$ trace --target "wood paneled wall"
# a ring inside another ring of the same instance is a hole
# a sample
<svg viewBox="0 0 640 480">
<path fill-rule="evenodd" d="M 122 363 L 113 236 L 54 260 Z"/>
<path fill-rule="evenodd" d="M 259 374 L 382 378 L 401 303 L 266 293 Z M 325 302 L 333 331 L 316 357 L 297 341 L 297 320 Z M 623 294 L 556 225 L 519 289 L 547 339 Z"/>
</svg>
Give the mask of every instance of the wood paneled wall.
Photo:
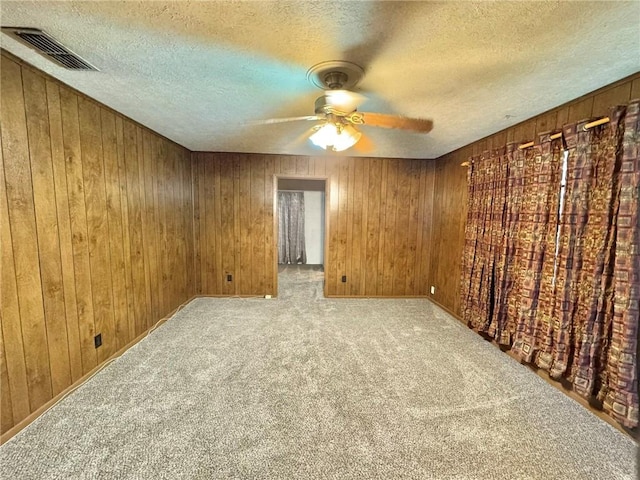
<svg viewBox="0 0 640 480">
<path fill-rule="evenodd" d="M 433 161 L 336 157 L 318 158 L 251 154 L 193 153 L 195 227 L 196 281 L 197 293 L 207 295 L 262 295 L 275 293 L 277 271 L 276 267 L 273 206 L 275 175 L 288 176 L 326 177 L 329 184 L 326 209 L 328 223 L 325 265 L 325 293 L 329 296 L 427 296 L 431 256 L 432 204 L 434 165 Z M 340 282 L 343 275 L 347 275 L 347 283 Z M 231 282 L 226 281 L 227 274 L 233 276 Z"/>
<path fill-rule="evenodd" d="M 432 255 L 430 281 L 436 288 L 436 293 L 431 298 L 457 315 L 461 315 L 460 306 L 460 290 L 461 259 L 464 240 L 464 228 L 466 219 L 467 185 L 466 179 L 467 169 L 459 165 L 470 157 L 511 142 L 523 143 L 534 140 L 541 133 L 560 130 L 563 125 L 585 119 L 606 116 L 609 112 L 609 108 L 615 105 L 628 103 L 631 99 L 640 98 L 640 73 L 639 73 L 587 95 L 450 153 L 437 159 L 434 198 L 434 236 L 431 253 Z"/>
<path fill-rule="evenodd" d="M 1 342 L 0 347 L 1 431 L 8 430 L 145 331 L 193 294 L 192 194 L 190 152 L 71 89 L 3 52 L 1 59 L 0 173 L 1 279 Z M 103 346 L 94 348 L 94 334 L 101 333 Z"/>
</svg>

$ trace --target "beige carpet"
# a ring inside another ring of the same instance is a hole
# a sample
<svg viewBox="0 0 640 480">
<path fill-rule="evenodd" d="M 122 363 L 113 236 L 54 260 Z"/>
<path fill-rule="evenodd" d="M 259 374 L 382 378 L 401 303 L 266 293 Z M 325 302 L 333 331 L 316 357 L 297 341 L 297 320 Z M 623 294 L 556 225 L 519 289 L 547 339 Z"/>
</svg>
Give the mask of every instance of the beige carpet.
<svg viewBox="0 0 640 480">
<path fill-rule="evenodd" d="M 225 478 L 314 479 L 633 479 L 637 446 L 631 440 L 540 379 L 426 300 L 322 299 L 322 271 L 287 266 L 280 277 L 280 299 L 199 298 L 0 449 L 0 479 L 221 479 Z"/>
</svg>

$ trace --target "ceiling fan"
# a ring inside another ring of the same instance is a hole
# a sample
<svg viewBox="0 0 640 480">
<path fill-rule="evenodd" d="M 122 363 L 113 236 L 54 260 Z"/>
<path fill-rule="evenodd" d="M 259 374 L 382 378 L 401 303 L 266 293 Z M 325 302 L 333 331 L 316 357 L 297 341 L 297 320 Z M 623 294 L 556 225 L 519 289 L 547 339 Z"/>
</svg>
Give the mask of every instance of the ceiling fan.
<svg viewBox="0 0 640 480">
<path fill-rule="evenodd" d="M 316 121 L 321 122 L 313 127 L 309 139 L 313 144 L 330 151 L 343 151 L 355 145 L 362 138 L 362 133 L 355 127 L 363 125 L 386 128 L 407 130 L 422 133 L 429 133 L 433 127 L 433 120 L 359 111 L 356 108 L 365 101 L 366 97 L 352 91 L 364 74 L 364 70 L 359 66 L 353 63 L 345 61 L 329 61 L 320 63 L 310 68 L 307 73 L 308 80 L 319 88 L 325 90 L 324 94 L 315 100 L 315 115 L 295 117 L 269 119 L 255 122 L 261 124 L 272 124 L 297 121 Z"/>
</svg>

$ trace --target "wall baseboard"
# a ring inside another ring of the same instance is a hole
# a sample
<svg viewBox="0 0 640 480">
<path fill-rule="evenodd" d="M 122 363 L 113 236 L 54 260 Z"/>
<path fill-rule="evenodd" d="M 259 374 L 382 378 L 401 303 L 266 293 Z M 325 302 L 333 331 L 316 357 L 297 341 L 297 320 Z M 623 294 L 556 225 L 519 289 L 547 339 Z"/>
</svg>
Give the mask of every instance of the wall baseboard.
<svg viewBox="0 0 640 480">
<path fill-rule="evenodd" d="M 369 296 L 361 295 L 325 295 L 325 298 L 348 299 L 417 299 L 429 298 L 425 295 L 367 295 Z"/>
<path fill-rule="evenodd" d="M 149 332 L 165 322 L 186 305 L 196 298 L 196 296 L 193 296 L 172 311 L 130 342 L 102 362 L 58 394 L 0 436 L 0 445 L 5 443 L 47 411 L 65 396 L 79 387 L 100 370 L 106 366 L 106 364 L 119 357 L 136 344 L 147 336 Z"/>
<path fill-rule="evenodd" d="M 450 309 L 432 298 L 427 296 L 426 298 L 432 303 L 444 310 L 456 319 L 462 323 L 464 323 L 462 317 Z"/>
</svg>

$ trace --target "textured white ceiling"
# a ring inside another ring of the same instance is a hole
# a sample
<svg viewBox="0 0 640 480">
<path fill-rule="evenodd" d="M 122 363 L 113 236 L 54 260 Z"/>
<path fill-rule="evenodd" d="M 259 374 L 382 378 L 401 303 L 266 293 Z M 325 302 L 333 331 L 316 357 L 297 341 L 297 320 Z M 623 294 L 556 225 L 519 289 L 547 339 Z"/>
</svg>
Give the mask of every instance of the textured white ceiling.
<svg viewBox="0 0 640 480">
<path fill-rule="evenodd" d="M 302 154 L 320 154 L 303 136 L 311 122 L 250 126 L 250 120 L 313 114 L 314 100 L 321 92 L 306 80 L 306 70 L 314 64 L 328 60 L 348 60 L 362 65 L 366 72 L 359 88 L 370 99 L 360 110 L 432 118 L 436 127 L 427 135 L 361 126 L 371 141 L 370 151 L 347 150 L 345 154 L 383 157 L 434 158 L 640 70 L 640 2 L 531 1 L 511 2 L 239 1 L 119 1 L 98 2 L 1 1 L 0 18 L 2 25 L 42 28 L 101 70 L 98 72 L 73 72 L 62 69 L 5 35 L 0 35 L 2 47 L 77 89 L 192 150 Z"/>
</svg>

